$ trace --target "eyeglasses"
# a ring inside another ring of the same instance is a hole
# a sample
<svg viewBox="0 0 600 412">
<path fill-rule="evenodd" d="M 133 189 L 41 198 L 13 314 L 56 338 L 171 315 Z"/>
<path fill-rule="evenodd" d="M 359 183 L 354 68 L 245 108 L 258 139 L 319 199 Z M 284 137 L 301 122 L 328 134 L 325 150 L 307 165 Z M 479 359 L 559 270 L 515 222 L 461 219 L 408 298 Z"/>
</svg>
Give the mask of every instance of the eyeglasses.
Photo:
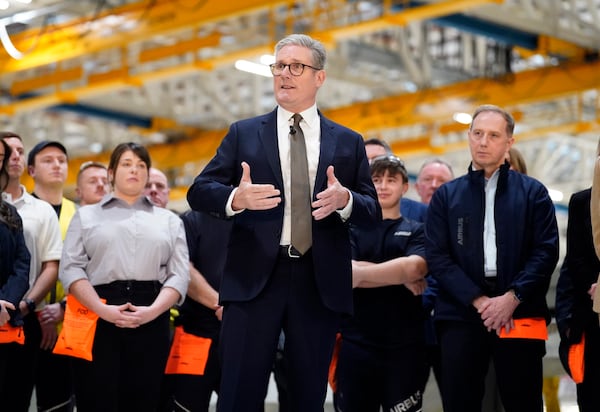
<svg viewBox="0 0 600 412">
<path fill-rule="evenodd" d="M 274 76 L 281 76 L 286 67 L 288 67 L 291 74 L 295 76 L 299 76 L 303 74 L 305 66 L 315 70 L 321 70 L 321 69 L 302 63 L 295 62 L 290 64 L 278 63 L 274 63 L 269 65 L 271 71 Z"/>
</svg>

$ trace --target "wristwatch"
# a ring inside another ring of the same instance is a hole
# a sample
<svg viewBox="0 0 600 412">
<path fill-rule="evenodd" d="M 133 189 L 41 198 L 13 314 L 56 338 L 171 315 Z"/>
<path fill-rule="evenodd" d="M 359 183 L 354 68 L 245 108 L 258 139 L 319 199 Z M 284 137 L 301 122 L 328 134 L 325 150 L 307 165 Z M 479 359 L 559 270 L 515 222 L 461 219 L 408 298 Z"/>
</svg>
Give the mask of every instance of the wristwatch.
<svg viewBox="0 0 600 412">
<path fill-rule="evenodd" d="M 29 313 L 34 313 L 36 308 L 36 304 L 34 300 L 29 298 L 25 298 L 22 300 L 26 303 L 27 307 Z"/>
<path fill-rule="evenodd" d="M 518 293 L 516 289 L 512 288 L 514 289 L 509 290 L 511 291 L 514 298 L 517 302 L 521 303 L 523 299 L 522 300 L 522 296 Z"/>
</svg>

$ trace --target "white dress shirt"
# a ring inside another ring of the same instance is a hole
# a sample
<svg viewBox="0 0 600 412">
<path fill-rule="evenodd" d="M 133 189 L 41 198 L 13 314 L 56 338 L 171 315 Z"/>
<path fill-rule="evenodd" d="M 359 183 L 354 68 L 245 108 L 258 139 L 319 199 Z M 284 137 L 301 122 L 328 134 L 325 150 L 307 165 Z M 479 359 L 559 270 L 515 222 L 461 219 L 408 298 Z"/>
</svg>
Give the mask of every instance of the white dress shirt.
<svg viewBox="0 0 600 412">
<path fill-rule="evenodd" d="M 311 199 L 314 199 L 314 188 L 320 154 L 320 138 L 321 134 L 320 119 L 315 102 L 315 104 L 306 110 L 299 113 L 302 117 L 299 125 L 303 133 L 305 138 Z M 293 125 L 293 118 L 294 112 L 289 112 L 278 105 L 277 114 L 277 126 L 278 146 L 280 162 L 284 187 L 283 199 L 291 199 L 290 153 L 290 144 L 289 140 L 290 126 Z M 284 218 L 280 245 L 291 245 L 291 202 L 284 202 Z M 352 193 L 348 190 L 349 196 L 349 201 L 345 207 L 336 211 L 344 221 L 348 219 L 352 211 L 353 201 Z M 246 209 L 234 211 L 231 205 L 237 188 L 235 188 L 230 195 L 226 207 L 226 215 L 231 216 L 241 213 Z"/>
<path fill-rule="evenodd" d="M 485 206 L 484 229 L 484 261 L 485 277 L 496 277 L 497 271 L 497 255 L 496 236 L 494 210 L 495 210 L 495 198 L 499 173 L 499 169 L 497 169 L 490 178 L 486 180 L 485 193 Z"/>
</svg>

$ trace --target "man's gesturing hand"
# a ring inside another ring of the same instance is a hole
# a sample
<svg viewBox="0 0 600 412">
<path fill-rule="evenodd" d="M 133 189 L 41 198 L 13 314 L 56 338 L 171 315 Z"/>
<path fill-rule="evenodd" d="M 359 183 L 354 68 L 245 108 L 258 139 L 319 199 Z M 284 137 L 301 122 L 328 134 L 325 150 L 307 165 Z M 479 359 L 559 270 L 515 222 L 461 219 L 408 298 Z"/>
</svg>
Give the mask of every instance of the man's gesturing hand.
<svg viewBox="0 0 600 412">
<path fill-rule="evenodd" d="M 237 190 L 232 201 L 232 209 L 236 211 L 244 209 L 255 210 L 266 210 L 276 207 L 281 201 L 280 191 L 270 184 L 253 184 L 250 174 L 250 167 L 246 162 L 242 162 L 242 176 Z"/>
<path fill-rule="evenodd" d="M 327 169 L 327 189 L 317 194 L 317 200 L 312 203 L 313 210 L 312 214 L 315 220 L 320 220 L 325 218 L 338 209 L 343 209 L 347 204 L 350 198 L 350 195 L 347 189 L 343 187 L 337 179 L 334 173 L 334 167 L 330 165 Z"/>
</svg>

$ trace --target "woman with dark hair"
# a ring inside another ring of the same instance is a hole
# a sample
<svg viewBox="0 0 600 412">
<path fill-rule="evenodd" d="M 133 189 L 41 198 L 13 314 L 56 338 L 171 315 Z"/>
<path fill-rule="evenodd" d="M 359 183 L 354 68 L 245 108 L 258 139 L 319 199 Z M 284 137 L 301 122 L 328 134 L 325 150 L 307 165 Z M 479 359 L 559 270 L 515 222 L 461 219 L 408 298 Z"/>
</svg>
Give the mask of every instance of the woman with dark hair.
<svg viewBox="0 0 600 412">
<path fill-rule="evenodd" d="M 14 329 L 23 325 L 20 314 L 17 310 L 19 303 L 29 287 L 29 275 L 30 255 L 24 240 L 22 221 L 16 209 L 0 197 L 0 328 L 2 332 L 0 336 L 0 400 L 12 395 L 4 392 L 5 381 L 11 379 L 12 371 L 6 369 L 6 361 L 11 352 L 10 346 L 24 343 L 24 336 L 22 330 Z M 0 139 L 0 193 L 4 190 L 8 182 L 8 161 L 12 151 L 6 142 Z M 21 336 L 23 340 L 19 343 L 12 340 Z"/>
<path fill-rule="evenodd" d="M 78 411 L 153 411 L 158 408 L 161 382 L 169 350 L 169 308 L 185 298 L 189 278 L 189 257 L 183 224 L 178 216 L 168 210 L 154 206 L 143 194 L 151 162 L 147 149 L 136 143 L 121 143 L 113 150 L 108 167 L 108 175 L 114 191 L 96 204 L 81 207 L 73 217 L 65 239 L 59 273 L 66 290 L 84 306 L 99 316 L 92 349 L 92 361 L 75 359 L 74 366 L 76 402 Z"/>
</svg>

